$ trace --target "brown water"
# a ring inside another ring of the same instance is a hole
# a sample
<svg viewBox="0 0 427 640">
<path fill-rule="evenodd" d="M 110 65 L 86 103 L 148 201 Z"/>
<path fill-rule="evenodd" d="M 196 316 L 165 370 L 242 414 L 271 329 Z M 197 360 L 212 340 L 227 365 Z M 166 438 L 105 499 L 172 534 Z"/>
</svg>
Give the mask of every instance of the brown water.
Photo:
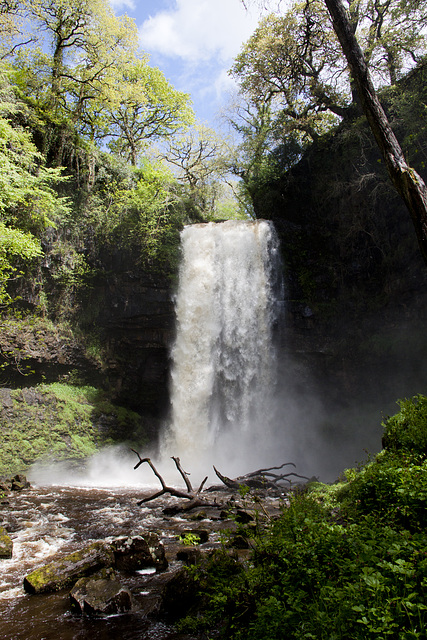
<svg viewBox="0 0 427 640">
<path fill-rule="evenodd" d="M 158 500 L 143 507 L 137 506 L 137 501 L 152 491 L 146 488 L 93 488 L 50 486 L 39 486 L 8 496 L 9 505 L 2 507 L 2 515 L 9 527 L 14 546 L 12 560 L 0 560 L 0 640 L 105 640 L 110 639 L 133 640 L 190 639 L 190 636 L 178 635 L 166 624 L 151 621 L 146 615 L 156 591 L 156 582 L 160 575 L 148 570 L 119 578 L 131 589 L 136 604 L 133 611 L 126 614 L 97 619 L 79 616 L 70 611 L 68 591 L 45 595 L 27 595 L 23 589 L 23 577 L 39 566 L 79 549 L 90 543 L 110 536 L 137 535 L 148 530 L 156 532 L 165 545 L 171 570 L 179 564 L 174 560 L 178 544 L 176 539 L 180 529 L 198 526 L 209 528 L 209 522 L 194 523 L 179 517 L 172 518 L 163 516 L 162 509 L 175 500 L 166 498 Z M 213 532 L 207 545 L 215 546 L 219 537 Z"/>
</svg>

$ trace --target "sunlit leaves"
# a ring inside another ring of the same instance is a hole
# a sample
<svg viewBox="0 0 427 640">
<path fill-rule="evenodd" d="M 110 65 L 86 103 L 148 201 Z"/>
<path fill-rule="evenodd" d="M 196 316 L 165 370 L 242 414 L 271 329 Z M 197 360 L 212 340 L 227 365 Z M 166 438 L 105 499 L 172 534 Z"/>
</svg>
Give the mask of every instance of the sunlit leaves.
<svg viewBox="0 0 427 640">
<path fill-rule="evenodd" d="M 142 62 L 137 61 L 132 65 L 127 66 L 118 72 L 115 81 L 116 91 L 104 105 L 107 111 L 110 124 L 108 132 L 112 139 L 109 147 L 135 166 L 143 150 L 152 142 L 162 138 L 168 138 L 193 122 L 194 118 L 193 112 L 189 105 L 189 96 L 182 92 L 175 90 L 158 68 L 153 68 Z"/>
<path fill-rule="evenodd" d="M 297 3 L 284 13 L 272 14 L 263 19 L 236 59 L 232 72 L 239 82 L 242 91 L 256 103 L 270 100 L 273 112 L 279 113 L 284 135 L 294 128 L 304 131 L 312 138 L 334 125 L 337 120 L 330 115 L 343 117 L 352 100 L 352 93 L 347 70 L 347 64 L 335 35 L 324 3 L 317 0 L 308 0 L 302 3 Z M 377 86 L 395 83 L 410 67 L 417 63 L 426 52 L 427 22 L 427 5 L 424 0 L 405 2 L 398 0 L 354 0 L 347 3 L 351 21 L 370 67 Z"/>
<path fill-rule="evenodd" d="M 295 7 L 283 16 L 272 14 L 261 21 L 257 29 L 245 45 L 237 58 L 232 70 L 233 75 L 239 80 L 242 91 L 252 99 L 255 104 L 270 102 L 272 113 L 280 114 L 282 130 L 284 134 L 296 127 L 305 132 L 313 138 L 319 135 L 323 127 L 324 113 L 327 110 L 338 115 L 343 115 L 349 100 L 349 92 L 342 92 L 345 65 L 339 53 L 340 49 L 330 24 L 324 3 L 313 1 Z"/>
</svg>

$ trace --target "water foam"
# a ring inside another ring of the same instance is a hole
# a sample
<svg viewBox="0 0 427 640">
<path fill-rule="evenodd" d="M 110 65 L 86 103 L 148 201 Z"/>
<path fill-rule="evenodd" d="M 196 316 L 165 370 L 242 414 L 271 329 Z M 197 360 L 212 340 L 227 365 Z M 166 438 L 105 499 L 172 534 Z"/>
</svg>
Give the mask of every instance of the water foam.
<svg viewBox="0 0 427 640">
<path fill-rule="evenodd" d="M 281 311 L 283 293 L 281 285 L 278 242 L 272 224 L 266 221 L 229 221 L 187 226 L 181 236 L 183 257 L 180 271 L 179 288 L 176 299 L 177 334 L 172 353 L 173 362 L 171 390 L 172 413 L 170 426 L 164 438 L 163 453 L 179 456 L 193 469 L 210 463 L 232 465 L 234 470 L 245 470 L 255 459 L 258 463 L 274 456 L 270 434 L 273 420 L 273 400 L 276 377 L 276 357 L 274 345 L 273 328 Z"/>
</svg>

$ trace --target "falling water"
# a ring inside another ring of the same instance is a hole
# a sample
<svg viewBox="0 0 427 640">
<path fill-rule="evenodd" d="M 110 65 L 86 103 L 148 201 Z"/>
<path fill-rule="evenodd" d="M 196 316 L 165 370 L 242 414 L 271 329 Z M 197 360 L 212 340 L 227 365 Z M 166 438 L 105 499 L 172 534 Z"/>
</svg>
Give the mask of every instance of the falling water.
<svg viewBox="0 0 427 640">
<path fill-rule="evenodd" d="M 172 419 L 165 443 L 167 452 L 189 460 L 191 464 L 224 461 L 243 467 L 256 447 L 256 458 L 260 460 L 269 447 L 273 416 L 273 399 L 276 376 L 276 358 L 274 346 L 274 330 L 281 308 L 282 292 L 278 243 L 272 224 L 266 221 L 247 222 L 228 221 L 223 223 L 198 224 L 185 227 L 182 233 L 182 260 L 176 304 L 177 334 L 172 353 Z"/>
</svg>

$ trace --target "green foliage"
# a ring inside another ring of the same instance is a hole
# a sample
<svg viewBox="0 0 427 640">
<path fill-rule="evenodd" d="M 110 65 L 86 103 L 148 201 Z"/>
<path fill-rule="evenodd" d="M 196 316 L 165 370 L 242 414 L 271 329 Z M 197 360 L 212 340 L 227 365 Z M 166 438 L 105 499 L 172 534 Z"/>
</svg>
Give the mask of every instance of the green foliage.
<svg viewBox="0 0 427 640">
<path fill-rule="evenodd" d="M 287 637 L 296 640 L 340 640 L 347 637 L 353 640 L 424 638 L 427 633 L 427 505 L 427 459 L 403 447 L 399 450 L 383 450 L 376 458 L 357 469 L 346 470 L 346 479 L 333 485 L 311 484 L 306 493 L 296 494 L 282 510 L 281 516 L 263 529 L 247 532 L 253 539 L 253 552 L 249 563 L 230 574 L 222 571 L 222 562 L 230 562 L 225 552 L 210 565 L 196 569 L 203 605 L 198 616 L 181 621 L 181 629 L 202 628 L 220 628 L 222 637 L 231 640 L 280 640 Z M 419 397 L 402 403 L 404 418 L 394 424 L 396 432 L 401 427 L 405 435 L 412 422 L 419 425 L 424 397 Z"/>
<path fill-rule="evenodd" d="M 384 522 L 404 527 L 411 531 L 422 531 L 427 523 L 427 461 L 403 455 L 388 454 L 383 451 L 374 461 L 368 464 L 359 472 L 354 473 L 353 478 L 336 495 L 341 504 L 341 509 L 354 518 L 361 517 L 374 513 L 378 519 Z"/>
<path fill-rule="evenodd" d="M 133 412 L 113 404 L 109 401 L 105 392 L 92 386 L 76 386 L 63 383 L 41 384 L 33 389 L 10 391 L 11 406 L 6 414 L 0 409 L 0 430 L 2 434 L 2 455 L 0 463 L 0 475 L 9 475 L 26 470 L 32 464 L 37 461 L 50 463 L 54 461 L 85 458 L 93 454 L 102 446 L 109 445 L 116 441 L 125 442 L 124 432 L 130 441 L 139 446 L 145 439 L 144 426 L 139 416 Z"/>
<path fill-rule="evenodd" d="M 251 563 L 247 569 L 224 575 L 216 566 L 204 569 L 200 581 L 202 591 L 209 603 L 205 617 L 212 624 L 222 624 L 222 637 L 243 640 L 279 640 L 285 637 L 301 640 L 309 638 L 326 640 L 346 638 L 360 639 L 413 637 L 421 639 L 427 630 L 427 618 L 425 600 L 427 582 L 426 535 L 422 532 L 411 534 L 405 530 L 379 524 L 375 517 L 368 516 L 355 523 L 337 524 L 332 520 L 329 512 L 309 495 L 293 498 L 290 504 L 264 534 L 259 536 Z"/>
<path fill-rule="evenodd" d="M 12 298 L 7 289 L 7 284 L 11 277 L 17 278 L 24 274 L 18 271 L 17 265 L 30 261 L 41 256 L 42 252 L 40 242 L 29 233 L 26 233 L 16 229 L 6 227 L 3 222 L 0 222 L 0 309 L 12 302 Z"/>
<path fill-rule="evenodd" d="M 59 197 L 53 187 L 64 180 L 60 168 L 47 168 L 44 158 L 37 149 L 32 139 L 31 133 L 23 127 L 16 124 L 17 116 L 23 117 L 26 109 L 22 101 L 17 100 L 12 82 L 12 70 L 3 63 L 0 66 L 0 211 L 4 221 L 22 230 L 36 234 L 55 223 L 59 216 L 67 213 L 69 209 L 66 199 Z"/>
<path fill-rule="evenodd" d="M 395 415 L 387 419 L 383 424 L 384 429 L 383 440 L 383 445 L 385 449 L 392 451 L 402 451 L 422 455 L 420 456 L 427 457 L 427 397 L 420 394 L 409 399 L 399 401 L 400 411 Z"/>
<path fill-rule="evenodd" d="M 179 540 L 183 545 L 190 546 L 195 546 L 200 544 L 200 536 L 196 534 L 188 532 L 179 536 Z"/>
<path fill-rule="evenodd" d="M 166 270 L 177 266 L 179 243 L 179 234 L 185 219 L 186 214 L 180 201 L 178 185 L 170 172 L 162 164 L 145 159 L 140 168 L 120 172 L 119 167 L 111 167 L 116 173 L 111 181 L 104 178 L 96 195 L 98 206 L 93 200 L 94 207 L 90 222 L 96 231 L 98 242 L 105 247 L 121 247 L 134 250 L 139 256 L 139 262 L 146 267 L 160 264 Z M 108 202 L 109 208 L 103 205 Z M 109 171 L 106 164 L 105 169 Z"/>
</svg>

